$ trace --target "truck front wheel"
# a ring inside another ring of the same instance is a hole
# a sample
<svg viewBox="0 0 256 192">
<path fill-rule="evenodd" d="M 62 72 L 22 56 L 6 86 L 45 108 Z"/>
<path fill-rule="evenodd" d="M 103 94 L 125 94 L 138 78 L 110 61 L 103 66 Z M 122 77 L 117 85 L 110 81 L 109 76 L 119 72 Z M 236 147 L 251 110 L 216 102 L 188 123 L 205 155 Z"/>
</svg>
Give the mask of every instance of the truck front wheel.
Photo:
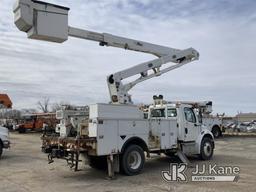
<svg viewBox="0 0 256 192">
<path fill-rule="evenodd" d="M 144 151 L 143 150 L 140 146 L 136 145 L 129 145 L 125 150 L 121 158 L 121 168 L 124 173 L 129 176 L 136 175 L 140 173 L 144 167 L 145 159 Z"/>
<path fill-rule="evenodd" d="M 211 138 L 207 137 L 204 137 L 201 143 L 200 154 L 200 158 L 203 160 L 208 160 L 212 158 L 213 154 L 214 146 L 213 142 L 214 142 Z"/>
</svg>

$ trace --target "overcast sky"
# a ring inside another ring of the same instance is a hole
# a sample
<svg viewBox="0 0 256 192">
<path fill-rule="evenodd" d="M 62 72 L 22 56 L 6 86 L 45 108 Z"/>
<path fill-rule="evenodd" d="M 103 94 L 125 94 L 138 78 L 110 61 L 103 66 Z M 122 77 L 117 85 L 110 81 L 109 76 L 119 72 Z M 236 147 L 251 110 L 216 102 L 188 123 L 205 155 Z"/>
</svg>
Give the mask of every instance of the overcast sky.
<svg viewBox="0 0 256 192">
<path fill-rule="evenodd" d="M 134 101 L 138 103 L 151 103 L 153 94 L 163 94 L 166 100 L 213 100 L 215 113 L 225 112 L 231 116 L 239 112 L 256 112 L 256 65 L 255 61 L 256 53 L 256 1 L 252 0 L 156 0 L 78 0 L 74 1 L 62 0 L 49 0 L 49 2 L 56 3 L 70 7 L 69 25 L 95 31 L 109 33 L 181 49 L 192 47 L 200 51 L 200 60 L 161 76 L 147 81 L 136 86 L 131 92 Z M 84 105 L 97 102 L 108 102 L 109 98 L 106 80 L 107 75 L 154 58 L 150 55 L 113 48 L 100 47 L 97 43 L 88 41 L 71 38 L 63 44 L 57 44 L 26 39 L 26 34 L 17 30 L 13 23 L 13 15 L 12 10 L 13 0 L 0 0 L 0 92 L 8 93 L 13 101 L 15 109 L 36 107 L 36 102 L 44 97 L 50 97 L 52 102 L 64 101 L 79 105 Z"/>
</svg>

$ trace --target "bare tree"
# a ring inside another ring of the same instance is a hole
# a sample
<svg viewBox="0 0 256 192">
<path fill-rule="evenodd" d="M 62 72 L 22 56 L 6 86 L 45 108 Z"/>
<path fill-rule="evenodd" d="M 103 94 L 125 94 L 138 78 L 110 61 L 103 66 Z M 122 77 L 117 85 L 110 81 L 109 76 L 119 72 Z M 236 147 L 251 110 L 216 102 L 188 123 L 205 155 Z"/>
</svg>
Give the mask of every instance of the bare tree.
<svg viewBox="0 0 256 192">
<path fill-rule="evenodd" d="M 49 97 L 45 97 L 40 101 L 38 101 L 37 106 L 38 104 L 38 109 L 43 112 L 46 113 L 50 112 L 49 111 L 48 107 L 49 108 L 50 97 L 49 99 Z"/>
</svg>

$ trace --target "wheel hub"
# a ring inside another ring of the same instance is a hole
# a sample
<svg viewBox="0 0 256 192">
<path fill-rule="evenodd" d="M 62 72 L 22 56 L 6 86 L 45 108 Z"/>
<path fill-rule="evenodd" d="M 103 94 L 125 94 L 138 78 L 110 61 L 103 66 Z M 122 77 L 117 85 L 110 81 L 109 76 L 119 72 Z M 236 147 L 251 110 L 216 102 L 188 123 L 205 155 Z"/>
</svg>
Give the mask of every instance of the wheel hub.
<svg viewBox="0 0 256 192">
<path fill-rule="evenodd" d="M 204 152 L 206 156 L 210 156 L 212 151 L 212 147 L 210 143 L 206 142 L 204 145 L 204 149 L 203 147 L 204 151 Z"/>
<path fill-rule="evenodd" d="M 129 154 L 128 159 L 128 164 L 131 169 L 138 169 L 142 161 L 141 157 L 139 153 L 140 152 L 134 151 L 133 151 Z"/>
</svg>

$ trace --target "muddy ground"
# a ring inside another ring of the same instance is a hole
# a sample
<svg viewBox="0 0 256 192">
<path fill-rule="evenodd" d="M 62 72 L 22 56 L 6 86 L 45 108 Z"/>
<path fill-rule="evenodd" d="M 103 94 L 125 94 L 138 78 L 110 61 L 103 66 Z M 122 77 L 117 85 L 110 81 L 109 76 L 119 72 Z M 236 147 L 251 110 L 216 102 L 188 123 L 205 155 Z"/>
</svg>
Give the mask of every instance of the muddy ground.
<svg viewBox="0 0 256 192">
<path fill-rule="evenodd" d="M 239 182 L 195 182 L 189 181 L 184 183 L 174 182 L 168 183 L 163 180 L 161 176 L 161 171 L 170 169 L 168 164 L 175 161 L 165 156 L 160 157 L 156 156 L 147 160 L 143 173 L 136 176 L 129 177 L 119 174 L 115 180 L 106 180 L 106 172 L 93 169 L 86 165 L 81 165 L 81 170 L 77 172 L 70 171 L 63 160 L 58 160 L 48 166 L 46 155 L 40 151 L 40 134 L 31 133 L 25 134 L 11 133 L 12 148 L 6 151 L 0 161 L 0 192 L 55 192 L 59 191 L 64 192 L 73 191 L 71 192 L 86 191 L 104 191 L 108 192 L 115 191 L 180 191 L 184 192 L 189 191 L 205 192 L 218 191 L 228 191 L 232 192 L 241 191 L 256 191 L 256 137 L 225 137 L 217 140 L 215 153 L 212 161 L 203 162 L 194 158 L 190 159 L 193 165 L 206 163 L 209 164 L 217 164 L 221 166 L 240 166 Z M 191 172 L 194 168 L 190 168 L 187 172 Z"/>
</svg>

